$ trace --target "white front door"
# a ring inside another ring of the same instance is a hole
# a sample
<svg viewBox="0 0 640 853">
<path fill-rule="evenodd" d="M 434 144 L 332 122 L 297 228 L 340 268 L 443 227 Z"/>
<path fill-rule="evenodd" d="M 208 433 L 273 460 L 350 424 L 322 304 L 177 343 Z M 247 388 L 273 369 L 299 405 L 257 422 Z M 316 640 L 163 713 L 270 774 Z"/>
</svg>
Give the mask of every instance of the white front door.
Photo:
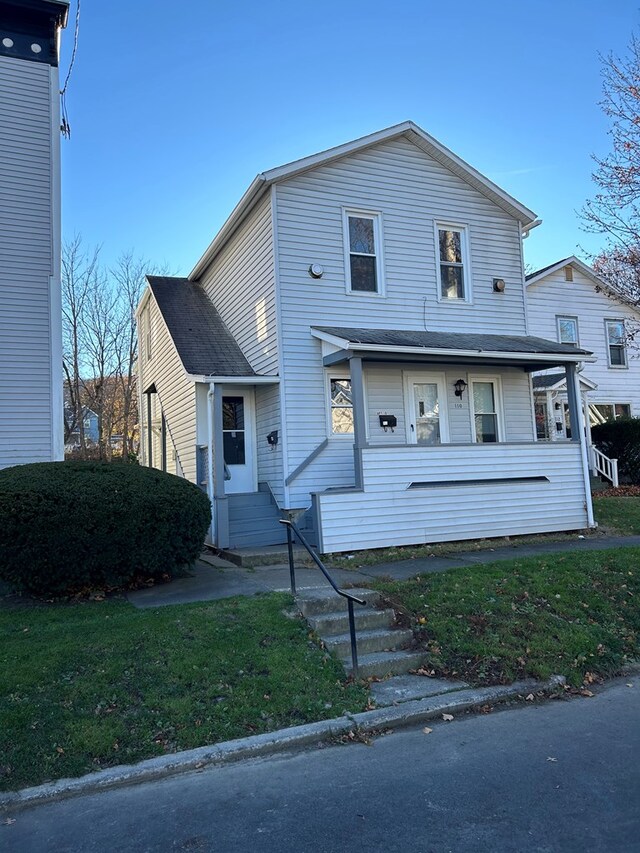
<svg viewBox="0 0 640 853">
<path fill-rule="evenodd" d="M 253 389 L 225 387 L 222 400 L 223 416 L 223 443 L 226 468 L 230 479 L 225 479 L 225 493 L 230 494 L 252 492 L 257 491 L 257 482 L 255 436 L 255 402 Z"/>
<path fill-rule="evenodd" d="M 405 373 L 405 412 L 407 428 L 407 440 L 409 444 L 434 445 L 449 442 L 446 406 L 445 378 L 444 374 L 434 373 Z"/>
</svg>

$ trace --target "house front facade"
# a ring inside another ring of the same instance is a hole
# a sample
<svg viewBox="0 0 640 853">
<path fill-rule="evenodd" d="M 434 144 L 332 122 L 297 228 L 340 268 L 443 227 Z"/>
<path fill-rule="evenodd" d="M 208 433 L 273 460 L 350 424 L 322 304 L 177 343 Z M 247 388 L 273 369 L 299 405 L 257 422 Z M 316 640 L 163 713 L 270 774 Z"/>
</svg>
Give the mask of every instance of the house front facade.
<svg viewBox="0 0 640 853">
<path fill-rule="evenodd" d="M 30 462 L 59 460 L 63 458 L 63 401 L 60 257 L 60 189 L 59 32 L 67 23 L 68 3 L 55 0 L 0 0 L 0 468 Z"/>
<path fill-rule="evenodd" d="M 220 548 L 283 542 L 280 514 L 296 517 L 324 552 L 589 527 L 593 523 L 582 429 L 562 442 L 537 442 L 530 373 L 552 367 L 565 374 L 574 420 L 581 418 L 575 367 L 592 356 L 581 348 L 532 336 L 527 323 L 521 238 L 538 222 L 535 215 L 410 121 L 260 175 L 252 184 L 187 279 L 152 278 L 138 308 L 143 461 L 188 478 L 208 490 L 215 510 L 211 538 Z"/>
<path fill-rule="evenodd" d="M 592 426 L 623 417 L 640 417 L 640 362 L 634 341 L 640 327 L 640 312 L 615 295 L 590 267 L 573 255 L 528 275 L 526 279 L 529 326 L 531 333 L 592 351 L 597 361 L 586 365 L 579 375 L 588 436 Z M 554 370 L 535 375 L 533 379 L 538 437 L 547 440 L 563 440 L 570 436 L 570 428 L 566 387 L 563 374 Z"/>
</svg>

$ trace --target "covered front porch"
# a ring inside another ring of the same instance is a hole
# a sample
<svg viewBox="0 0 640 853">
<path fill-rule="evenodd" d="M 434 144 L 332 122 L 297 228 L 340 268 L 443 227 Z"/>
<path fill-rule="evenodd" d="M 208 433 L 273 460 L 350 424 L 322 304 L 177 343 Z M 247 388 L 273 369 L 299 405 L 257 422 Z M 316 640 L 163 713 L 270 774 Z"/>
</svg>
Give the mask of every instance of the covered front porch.
<svg viewBox="0 0 640 853">
<path fill-rule="evenodd" d="M 585 428 L 576 368 L 580 361 L 591 360 L 591 354 L 573 347 L 528 337 L 316 328 L 313 333 L 323 342 L 323 364 L 330 373 L 342 368 L 349 377 L 353 422 L 354 486 L 317 490 L 312 495 L 316 534 L 322 552 L 587 528 L 594 525 L 589 486 Z M 570 420 L 575 426 L 570 437 L 553 443 L 536 441 L 530 377 L 531 371 L 560 366 L 565 379 Z M 382 406 L 382 376 L 386 376 L 389 389 L 396 388 L 395 406 Z"/>
</svg>

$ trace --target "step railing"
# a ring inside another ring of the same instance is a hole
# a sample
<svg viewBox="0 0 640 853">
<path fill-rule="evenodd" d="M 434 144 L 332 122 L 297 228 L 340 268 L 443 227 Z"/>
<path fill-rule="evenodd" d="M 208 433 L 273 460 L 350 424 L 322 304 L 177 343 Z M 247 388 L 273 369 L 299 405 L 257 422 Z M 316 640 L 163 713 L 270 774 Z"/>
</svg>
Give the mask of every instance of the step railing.
<svg viewBox="0 0 640 853">
<path fill-rule="evenodd" d="M 618 469 L 618 460 L 609 458 L 596 447 L 592 445 L 591 450 L 592 469 L 596 472 L 604 477 L 611 482 L 613 488 L 617 488 L 619 484 Z"/>
<path fill-rule="evenodd" d="M 286 526 L 291 592 L 295 597 L 296 593 L 295 568 L 293 545 L 293 538 L 294 534 L 311 557 L 314 562 L 323 574 L 336 593 L 347 600 L 351 652 L 352 666 L 352 672 L 354 679 L 358 679 L 358 666 L 357 643 L 354 610 L 354 602 L 365 607 L 367 601 L 339 588 L 322 562 L 319 557 L 294 523 L 289 519 L 280 519 L 280 523 Z"/>
</svg>

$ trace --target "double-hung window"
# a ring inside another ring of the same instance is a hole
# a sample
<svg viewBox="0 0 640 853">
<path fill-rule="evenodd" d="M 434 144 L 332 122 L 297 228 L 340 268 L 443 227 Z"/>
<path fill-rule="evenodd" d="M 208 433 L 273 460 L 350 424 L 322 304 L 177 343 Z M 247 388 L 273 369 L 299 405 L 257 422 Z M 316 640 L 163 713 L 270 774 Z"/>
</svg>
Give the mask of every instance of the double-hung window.
<svg viewBox="0 0 640 853">
<path fill-rule="evenodd" d="M 577 347 L 579 345 L 578 326 L 578 321 L 576 317 L 564 316 L 556 316 L 557 325 L 558 339 L 560 343 L 573 345 Z"/>
<path fill-rule="evenodd" d="M 358 293 L 381 294 L 383 290 L 381 256 L 380 215 L 356 211 L 344 211 L 344 222 L 347 271 L 347 288 L 349 292 Z"/>
<path fill-rule="evenodd" d="M 465 227 L 458 227 L 442 224 L 436 224 L 439 277 L 439 294 L 441 300 L 450 299 L 469 301 L 470 297 L 469 276 L 469 266 L 467 256 L 467 236 Z"/>
<path fill-rule="evenodd" d="M 608 352 L 608 361 L 610 367 L 627 367 L 627 361 L 625 339 L 625 329 L 624 320 L 606 320 L 605 322 Z"/>
<path fill-rule="evenodd" d="M 499 393 L 497 380 L 491 379 L 471 380 L 471 400 L 475 441 L 479 443 L 495 443 L 500 441 Z"/>
</svg>

